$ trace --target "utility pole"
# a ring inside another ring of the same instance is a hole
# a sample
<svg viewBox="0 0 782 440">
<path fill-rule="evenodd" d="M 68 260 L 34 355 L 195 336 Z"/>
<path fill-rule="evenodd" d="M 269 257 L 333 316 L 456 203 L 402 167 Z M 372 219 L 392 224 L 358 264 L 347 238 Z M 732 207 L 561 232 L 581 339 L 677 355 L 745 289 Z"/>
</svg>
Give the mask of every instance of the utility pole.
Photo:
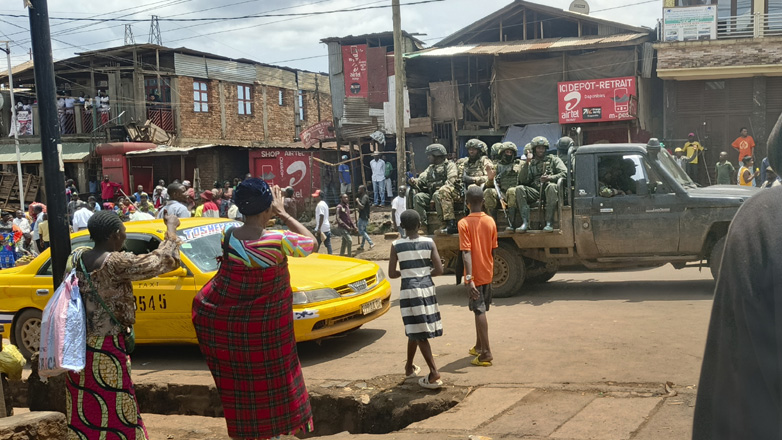
<svg viewBox="0 0 782 440">
<path fill-rule="evenodd" d="M 10 96 L 12 113 L 12 125 L 14 133 L 15 146 L 16 150 L 17 166 L 19 192 L 20 208 L 24 213 L 25 209 L 24 201 L 25 195 L 23 181 L 21 161 L 18 134 L 20 127 L 17 116 L 14 92 L 12 68 L 11 62 L 9 41 L 5 41 L 5 51 L 7 55 L 7 60 Z"/>
<path fill-rule="evenodd" d="M 66 204 L 64 180 L 64 167 L 60 151 L 61 146 L 59 120 L 56 105 L 56 87 L 53 63 L 47 0 L 30 0 L 29 17 L 34 66 L 35 84 L 39 109 L 41 149 L 46 192 L 48 204 L 47 209 L 49 220 L 53 285 L 55 289 L 61 283 L 70 249 L 70 233 L 66 210 Z"/>
<path fill-rule="evenodd" d="M 400 8 L 399 0 L 392 0 L 393 27 L 394 49 L 395 93 L 396 127 L 397 178 L 397 184 L 402 186 L 406 181 L 405 175 L 406 169 L 406 146 L 404 120 L 405 107 L 404 104 L 404 98 L 405 76 L 403 58 L 403 49 L 401 23 Z"/>
</svg>

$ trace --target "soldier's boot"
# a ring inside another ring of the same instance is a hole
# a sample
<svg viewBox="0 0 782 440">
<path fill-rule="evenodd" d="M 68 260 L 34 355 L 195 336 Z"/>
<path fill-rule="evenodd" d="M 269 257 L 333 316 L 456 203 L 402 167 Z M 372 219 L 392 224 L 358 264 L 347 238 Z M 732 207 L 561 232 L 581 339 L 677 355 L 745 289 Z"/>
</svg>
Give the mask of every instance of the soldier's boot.
<svg viewBox="0 0 782 440">
<path fill-rule="evenodd" d="M 516 224 L 517 220 L 517 216 L 516 211 L 515 209 L 511 209 L 511 211 L 507 218 L 508 222 L 508 225 L 505 230 L 506 232 L 513 233 L 514 231 L 514 226 L 512 225 Z"/>
<path fill-rule="evenodd" d="M 542 231 L 547 232 L 553 232 L 554 228 L 553 227 L 554 215 L 557 207 L 555 203 L 548 203 L 545 207 L 545 218 L 546 224 Z"/>
<path fill-rule="evenodd" d="M 447 220 L 447 224 L 446 228 L 441 229 L 440 232 L 442 234 L 458 234 L 458 228 L 457 223 L 455 219 Z"/>
<path fill-rule="evenodd" d="M 522 219 L 522 223 L 520 227 L 516 229 L 516 233 L 524 233 L 529 229 L 530 208 L 525 199 L 520 208 L 521 215 Z"/>
</svg>

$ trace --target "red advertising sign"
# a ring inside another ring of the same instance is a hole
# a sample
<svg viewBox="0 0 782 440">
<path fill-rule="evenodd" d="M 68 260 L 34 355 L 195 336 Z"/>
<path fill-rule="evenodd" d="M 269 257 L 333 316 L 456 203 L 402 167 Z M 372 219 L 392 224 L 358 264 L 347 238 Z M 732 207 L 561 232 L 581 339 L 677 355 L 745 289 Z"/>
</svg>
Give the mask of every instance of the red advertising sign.
<svg viewBox="0 0 782 440">
<path fill-rule="evenodd" d="M 629 120 L 636 118 L 637 104 L 636 77 L 621 77 L 602 79 L 562 82 L 558 83 L 558 94 L 559 118 L 560 124 L 582 123 Z"/>
<path fill-rule="evenodd" d="M 284 188 L 290 186 L 294 188 L 296 198 L 300 199 L 309 197 L 314 188 L 320 188 L 320 171 L 318 166 L 310 167 L 310 153 L 278 149 L 258 149 L 250 152 L 250 173 L 254 176 L 261 177 L 270 184 L 274 184 Z"/>
<path fill-rule="evenodd" d="M 315 144 L 320 140 L 323 140 L 335 137 L 332 125 L 330 121 L 322 121 L 304 130 L 300 135 L 301 142 L 308 148 Z"/>
<path fill-rule="evenodd" d="M 368 86 L 366 45 L 342 46 L 343 65 L 345 81 L 345 97 L 359 97 L 368 98 Z"/>
</svg>

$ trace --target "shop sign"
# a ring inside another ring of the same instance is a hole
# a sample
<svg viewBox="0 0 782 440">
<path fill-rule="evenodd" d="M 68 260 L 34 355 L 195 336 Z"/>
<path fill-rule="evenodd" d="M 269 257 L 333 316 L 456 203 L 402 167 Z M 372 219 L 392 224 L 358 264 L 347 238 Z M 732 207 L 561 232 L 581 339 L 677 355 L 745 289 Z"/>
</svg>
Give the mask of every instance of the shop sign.
<svg viewBox="0 0 782 440">
<path fill-rule="evenodd" d="M 711 5 L 709 6 L 679 7 L 675 8 L 665 8 L 663 12 L 663 41 L 688 41 L 717 39 L 717 5 Z"/>
<path fill-rule="evenodd" d="M 357 97 L 368 98 L 368 93 L 369 89 L 368 84 L 366 44 L 362 45 L 342 46 L 343 65 L 345 82 L 345 97 Z"/>
<path fill-rule="evenodd" d="M 637 90 L 635 77 L 620 77 L 613 78 L 563 82 L 558 83 L 558 96 L 559 120 L 560 124 L 619 121 L 635 119 L 637 110 Z"/>
</svg>

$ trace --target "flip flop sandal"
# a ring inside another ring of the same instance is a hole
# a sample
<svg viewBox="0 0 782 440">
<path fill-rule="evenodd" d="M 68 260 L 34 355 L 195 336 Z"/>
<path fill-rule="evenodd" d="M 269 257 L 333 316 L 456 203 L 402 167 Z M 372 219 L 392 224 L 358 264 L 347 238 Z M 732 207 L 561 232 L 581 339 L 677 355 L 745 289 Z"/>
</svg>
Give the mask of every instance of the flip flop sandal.
<svg viewBox="0 0 782 440">
<path fill-rule="evenodd" d="M 418 382 L 419 386 L 426 389 L 432 389 L 432 390 L 441 388 L 443 385 L 443 383 L 441 379 L 439 379 L 434 382 L 429 382 L 428 377 L 428 375 L 419 379 Z"/>
<path fill-rule="evenodd" d="M 490 361 L 482 361 L 478 358 L 481 356 L 476 356 L 471 362 L 472 365 L 486 367 L 492 366 L 492 362 Z"/>
<path fill-rule="evenodd" d="M 469 355 L 474 356 L 479 356 L 480 354 L 476 349 L 476 348 L 474 345 L 468 352 Z"/>
<path fill-rule="evenodd" d="M 409 375 L 406 376 L 406 378 L 413 378 L 417 377 L 421 370 L 421 367 L 414 364 L 413 365 L 413 372 Z"/>
</svg>

